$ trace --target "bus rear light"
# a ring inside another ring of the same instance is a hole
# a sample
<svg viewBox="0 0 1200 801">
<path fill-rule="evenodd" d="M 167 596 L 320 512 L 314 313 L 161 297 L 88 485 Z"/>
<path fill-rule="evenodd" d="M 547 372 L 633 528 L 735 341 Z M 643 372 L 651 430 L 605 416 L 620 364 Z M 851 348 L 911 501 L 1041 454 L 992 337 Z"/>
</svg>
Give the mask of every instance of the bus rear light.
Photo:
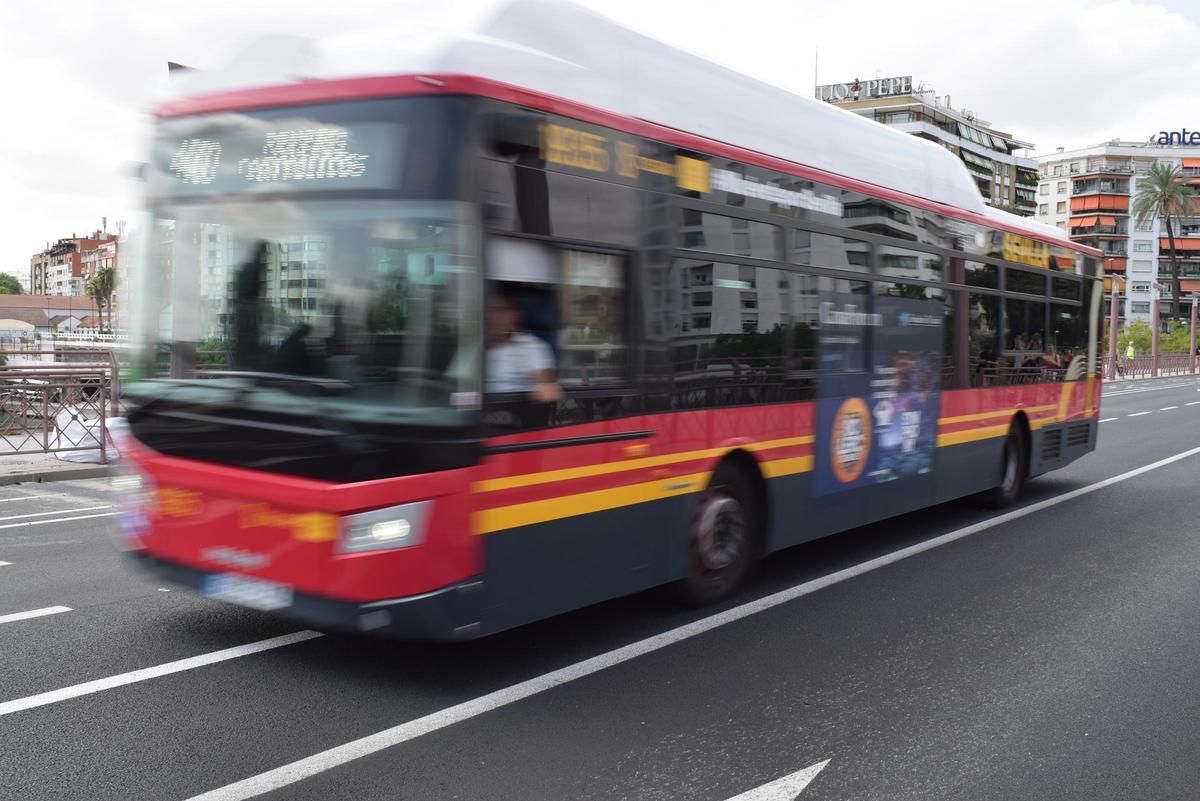
<svg viewBox="0 0 1200 801">
<path fill-rule="evenodd" d="M 343 519 L 342 536 L 339 551 L 347 553 L 405 548 L 420 544 L 424 539 L 425 527 L 431 505 L 431 501 L 421 501 L 348 516 Z"/>
</svg>

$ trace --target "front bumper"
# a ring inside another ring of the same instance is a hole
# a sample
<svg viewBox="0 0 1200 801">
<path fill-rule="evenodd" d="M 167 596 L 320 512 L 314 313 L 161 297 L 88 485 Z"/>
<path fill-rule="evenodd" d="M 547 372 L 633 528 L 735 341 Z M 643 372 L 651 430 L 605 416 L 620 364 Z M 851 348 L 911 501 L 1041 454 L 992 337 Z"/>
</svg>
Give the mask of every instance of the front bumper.
<svg viewBox="0 0 1200 801">
<path fill-rule="evenodd" d="M 483 584 L 481 579 L 473 579 L 419 595 L 362 603 L 338 600 L 295 591 L 292 606 L 269 613 L 315 628 L 405 639 L 453 641 L 474 638 L 484 633 L 481 624 Z M 206 578 L 213 573 L 165 561 L 144 553 L 131 552 L 130 557 L 137 566 L 168 582 L 199 592 Z"/>
</svg>

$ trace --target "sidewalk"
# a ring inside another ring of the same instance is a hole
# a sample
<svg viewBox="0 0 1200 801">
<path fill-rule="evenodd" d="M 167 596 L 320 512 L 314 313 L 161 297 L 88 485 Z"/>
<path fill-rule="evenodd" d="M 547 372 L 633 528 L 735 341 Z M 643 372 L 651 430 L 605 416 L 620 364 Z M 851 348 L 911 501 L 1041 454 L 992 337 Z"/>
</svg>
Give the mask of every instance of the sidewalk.
<svg viewBox="0 0 1200 801">
<path fill-rule="evenodd" d="M 79 464 L 58 460 L 53 454 L 35 453 L 13 453 L 0 456 L 0 485 L 75 480 L 106 477 L 114 474 L 119 465 Z"/>
</svg>

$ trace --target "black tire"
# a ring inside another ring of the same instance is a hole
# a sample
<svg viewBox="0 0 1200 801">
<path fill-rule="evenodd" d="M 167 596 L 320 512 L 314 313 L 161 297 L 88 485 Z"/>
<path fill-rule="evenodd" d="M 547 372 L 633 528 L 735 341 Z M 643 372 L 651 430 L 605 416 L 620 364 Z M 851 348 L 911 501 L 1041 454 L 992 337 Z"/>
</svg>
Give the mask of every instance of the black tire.
<svg viewBox="0 0 1200 801">
<path fill-rule="evenodd" d="M 676 585 L 677 596 L 688 605 L 703 606 L 727 598 L 739 588 L 753 563 L 758 550 L 760 510 L 755 508 L 751 480 L 743 468 L 732 462 L 724 462 L 714 473 L 707 488 L 696 503 L 687 531 L 688 575 Z"/>
<path fill-rule="evenodd" d="M 1013 424 L 1005 440 L 1001 464 L 1001 479 L 1000 484 L 983 494 L 982 498 L 987 506 L 998 509 L 1009 507 L 1018 500 L 1024 488 L 1028 473 L 1028 465 L 1026 440 L 1023 432 L 1019 425 Z"/>
</svg>

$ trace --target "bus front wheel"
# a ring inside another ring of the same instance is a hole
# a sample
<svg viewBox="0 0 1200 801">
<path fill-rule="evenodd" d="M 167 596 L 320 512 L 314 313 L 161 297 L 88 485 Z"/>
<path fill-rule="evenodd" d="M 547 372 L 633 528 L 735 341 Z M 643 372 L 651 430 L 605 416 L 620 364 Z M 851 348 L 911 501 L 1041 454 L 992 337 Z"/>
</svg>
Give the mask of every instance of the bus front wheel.
<svg viewBox="0 0 1200 801">
<path fill-rule="evenodd" d="M 754 496 L 749 478 L 743 469 L 730 461 L 718 466 L 693 513 L 688 529 L 688 575 L 678 583 L 678 595 L 688 604 L 702 606 L 728 597 L 740 586 L 754 560 L 757 535 L 757 511 L 752 504 Z"/>
<path fill-rule="evenodd" d="M 1001 476 L 999 484 L 983 496 L 987 505 L 996 508 L 1004 508 L 1012 505 L 1019 499 L 1027 477 L 1027 454 L 1026 441 L 1021 427 L 1015 423 L 1011 428 L 1005 440 L 1001 465 Z"/>
</svg>

